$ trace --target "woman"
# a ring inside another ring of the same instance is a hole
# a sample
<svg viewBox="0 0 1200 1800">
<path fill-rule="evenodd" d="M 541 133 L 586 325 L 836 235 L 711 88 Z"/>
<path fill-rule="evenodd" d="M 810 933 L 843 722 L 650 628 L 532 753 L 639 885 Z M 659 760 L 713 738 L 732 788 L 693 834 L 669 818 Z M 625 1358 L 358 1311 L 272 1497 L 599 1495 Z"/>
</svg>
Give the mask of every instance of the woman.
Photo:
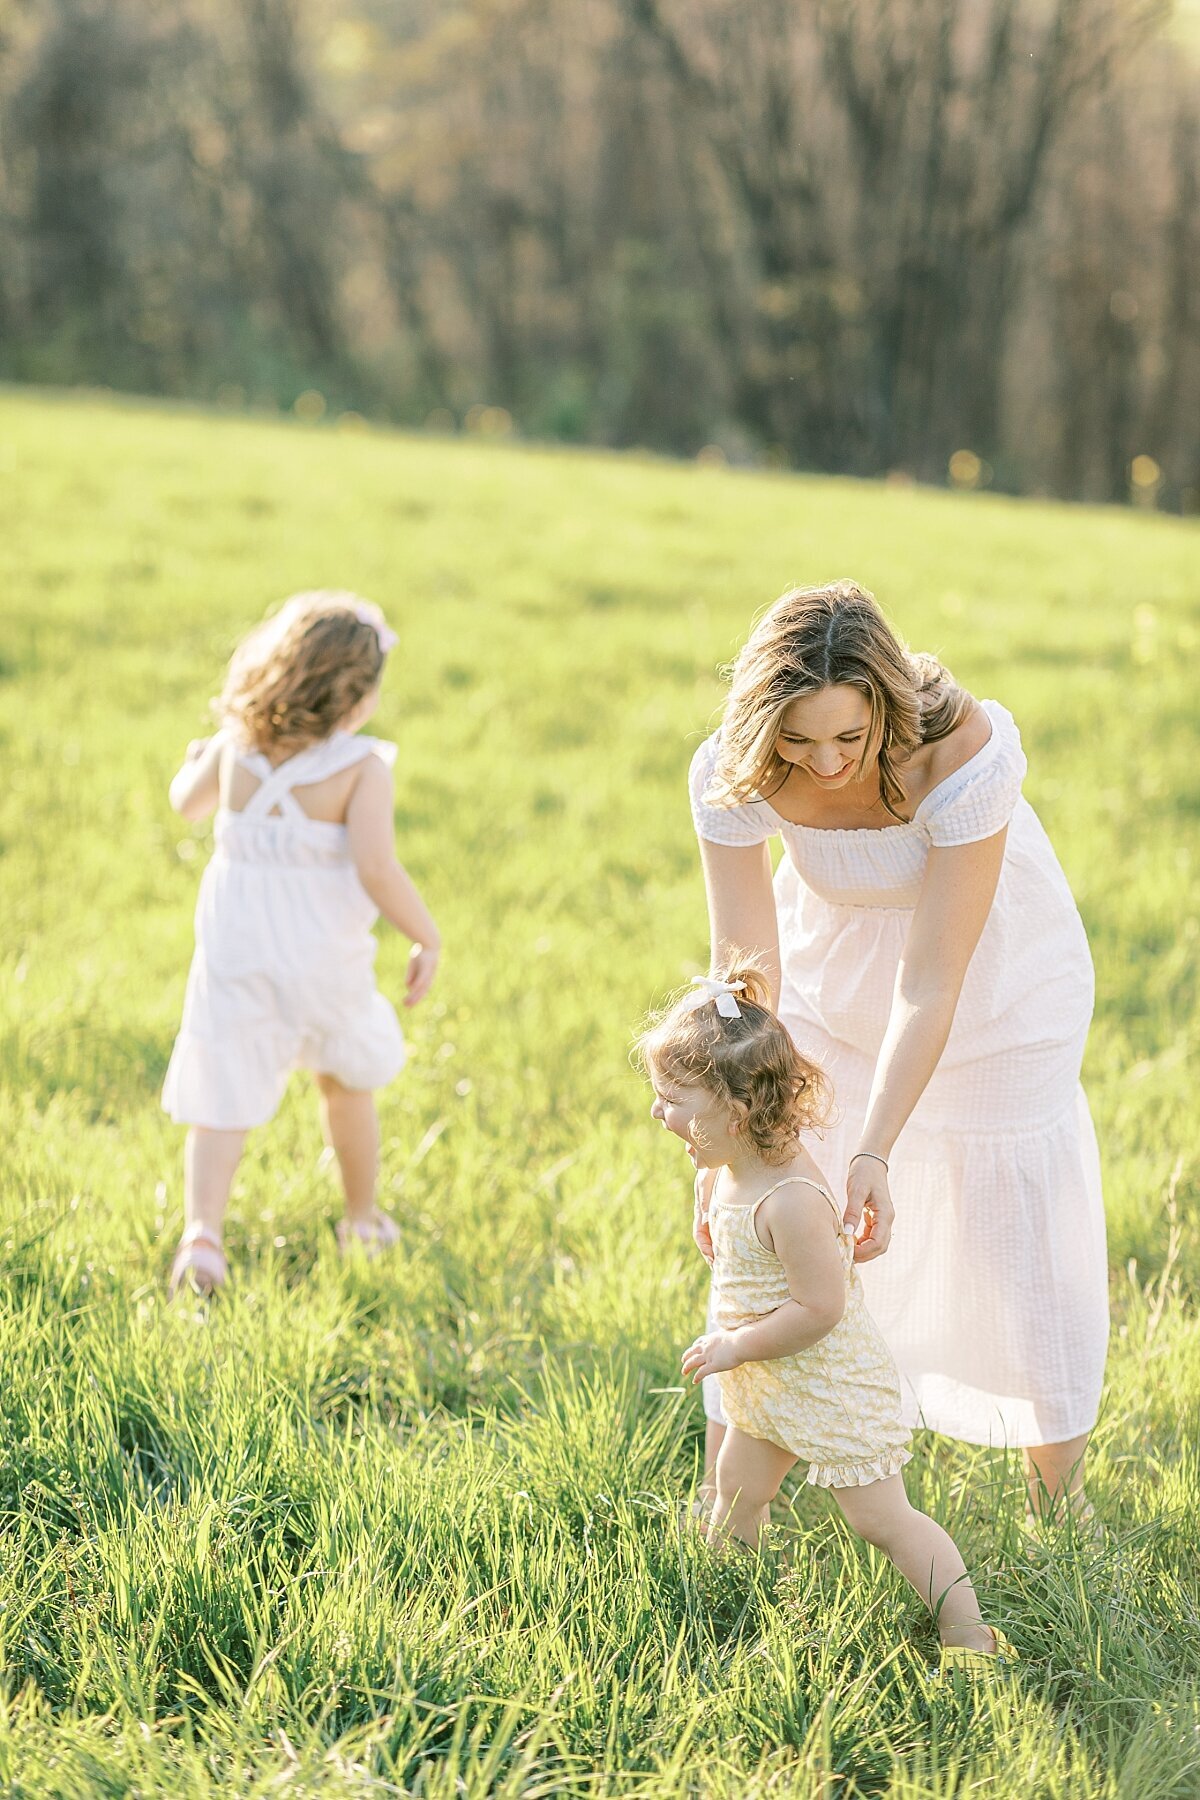
<svg viewBox="0 0 1200 1800">
<path fill-rule="evenodd" d="M 975 1444 L 1022 1447 L 1034 1512 L 1068 1502 L 1083 1511 L 1083 1458 L 1099 1402 L 1107 1338 L 1107 1265 L 1098 1154 L 1079 1072 L 1093 1001 L 1093 973 L 1083 925 L 1046 834 L 1019 790 L 1026 766 L 1015 721 L 996 701 L 975 702 L 934 658 L 909 653 L 866 591 L 844 582 L 786 593 L 761 620 L 736 662 L 722 726 L 694 755 L 690 787 L 705 876 L 714 965 L 737 947 L 765 956 L 777 980 L 778 1009 L 803 1051 L 821 1061 L 832 1081 L 839 1115 L 820 1152 L 827 1174 L 846 1185 L 846 1221 L 857 1229 L 867 1300 L 901 1369 L 910 1421 Z M 723 1433 L 718 1389 L 706 1382 L 710 1467 Z M 773 882 L 767 841 L 779 833 L 785 852 Z"/>
</svg>

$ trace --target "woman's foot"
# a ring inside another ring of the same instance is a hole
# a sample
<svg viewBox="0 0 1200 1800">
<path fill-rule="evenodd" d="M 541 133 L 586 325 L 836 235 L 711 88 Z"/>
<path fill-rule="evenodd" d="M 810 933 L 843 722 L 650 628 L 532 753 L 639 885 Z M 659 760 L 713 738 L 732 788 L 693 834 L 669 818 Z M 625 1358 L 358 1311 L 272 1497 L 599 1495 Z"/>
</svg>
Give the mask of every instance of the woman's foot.
<svg viewBox="0 0 1200 1800">
<path fill-rule="evenodd" d="M 1057 1530 L 1070 1530 L 1078 1544 L 1096 1547 L 1103 1546 L 1105 1539 L 1104 1528 L 1086 1494 L 1081 1491 L 1073 1495 L 1068 1506 L 1059 1499 L 1055 1504 L 1044 1502 L 1040 1511 L 1027 1501 L 1025 1513 L 1025 1531 L 1030 1538 L 1037 1540 Z"/>
<path fill-rule="evenodd" d="M 214 1229 L 201 1221 L 196 1221 L 186 1227 L 180 1238 L 169 1278 L 169 1297 L 174 1299 L 183 1285 L 189 1285 L 206 1296 L 226 1284 L 228 1268 L 220 1237 Z"/>
<path fill-rule="evenodd" d="M 377 1208 L 373 1208 L 370 1214 L 362 1218 L 343 1217 L 336 1226 L 337 1241 L 342 1255 L 347 1255 L 356 1244 L 361 1244 L 367 1256 L 372 1258 L 393 1247 L 400 1241 L 400 1230 L 394 1219 Z"/>
</svg>

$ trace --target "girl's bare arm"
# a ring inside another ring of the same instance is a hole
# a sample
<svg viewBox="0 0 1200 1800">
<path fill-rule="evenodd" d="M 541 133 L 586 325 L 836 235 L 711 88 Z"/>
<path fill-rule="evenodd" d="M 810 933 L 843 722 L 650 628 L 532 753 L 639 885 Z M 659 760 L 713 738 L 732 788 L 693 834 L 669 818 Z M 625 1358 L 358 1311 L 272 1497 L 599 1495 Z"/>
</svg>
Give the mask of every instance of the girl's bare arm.
<svg viewBox="0 0 1200 1800">
<path fill-rule="evenodd" d="M 440 948 L 440 932 L 412 880 L 396 858 L 394 845 L 393 792 L 391 773 L 379 757 L 371 755 L 364 760 L 348 804 L 346 818 L 349 845 L 355 869 L 366 892 L 386 921 L 423 949 L 434 951 Z"/>
<path fill-rule="evenodd" d="M 845 1303 L 845 1275 L 832 1209 L 824 1198 L 806 1185 L 790 1184 L 760 1206 L 756 1222 L 760 1239 L 778 1255 L 787 1279 L 790 1299 L 765 1317 L 732 1332 L 741 1361 L 767 1360 L 792 1354 L 819 1341 L 842 1319 Z"/>
<path fill-rule="evenodd" d="M 791 1298 L 764 1317 L 730 1330 L 719 1330 L 696 1340 L 683 1357 L 682 1368 L 695 1380 L 753 1361 L 768 1361 L 797 1353 L 824 1338 L 842 1318 L 845 1304 L 845 1277 L 834 1219 L 827 1200 L 810 1189 L 796 1186 L 772 1196 L 760 1208 L 756 1222 L 760 1237 L 774 1251 L 783 1265 Z"/>
<path fill-rule="evenodd" d="M 223 730 L 208 739 L 195 740 L 189 745 L 185 761 L 171 781 L 167 796 L 172 808 L 189 822 L 197 822 L 208 816 L 217 806 L 220 798 L 219 787 L 221 757 L 227 735 Z"/>
</svg>

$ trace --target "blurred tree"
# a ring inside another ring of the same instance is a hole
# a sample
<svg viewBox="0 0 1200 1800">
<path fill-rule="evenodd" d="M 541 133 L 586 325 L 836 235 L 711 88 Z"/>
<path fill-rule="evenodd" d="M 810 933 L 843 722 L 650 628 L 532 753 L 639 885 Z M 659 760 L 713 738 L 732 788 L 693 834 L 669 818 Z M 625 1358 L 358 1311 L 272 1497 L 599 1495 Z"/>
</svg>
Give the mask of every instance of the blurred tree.
<svg viewBox="0 0 1200 1800">
<path fill-rule="evenodd" d="M 714 440 L 726 454 L 871 475 L 893 468 L 939 480 L 959 450 L 958 478 L 1107 498 L 1127 496 L 1133 458 L 1150 456 L 1163 472 L 1150 492 L 1160 503 L 1200 508 L 1200 103 L 1194 45 L 1161 28 L 1161 0 L 676 0 L 234 0 L 0 0 L 0 371 L 19 378 L 83 380 L 283 402 L 317 386 L 330 402 L 397 418 L 513 419 L 525 431 L 693 453 Z"/>
</svg>

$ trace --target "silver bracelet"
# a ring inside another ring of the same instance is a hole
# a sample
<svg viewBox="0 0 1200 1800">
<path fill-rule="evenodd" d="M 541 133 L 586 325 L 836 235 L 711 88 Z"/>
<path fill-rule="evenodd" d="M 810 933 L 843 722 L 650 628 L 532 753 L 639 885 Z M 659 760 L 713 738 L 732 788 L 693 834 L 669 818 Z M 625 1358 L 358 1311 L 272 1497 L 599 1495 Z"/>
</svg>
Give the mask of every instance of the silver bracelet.
<svg viewBox="0 0 1200 1800">
<path fill-rule="evenodd" d="M 864 1157 L 881 1162 L 886 1172 L 889 1170 L 888 1159 L 877 1153 L 860 1151 L 851 1156 L 847 1168 L 851 1167 L 854 1161 Z"/>
</svg>

